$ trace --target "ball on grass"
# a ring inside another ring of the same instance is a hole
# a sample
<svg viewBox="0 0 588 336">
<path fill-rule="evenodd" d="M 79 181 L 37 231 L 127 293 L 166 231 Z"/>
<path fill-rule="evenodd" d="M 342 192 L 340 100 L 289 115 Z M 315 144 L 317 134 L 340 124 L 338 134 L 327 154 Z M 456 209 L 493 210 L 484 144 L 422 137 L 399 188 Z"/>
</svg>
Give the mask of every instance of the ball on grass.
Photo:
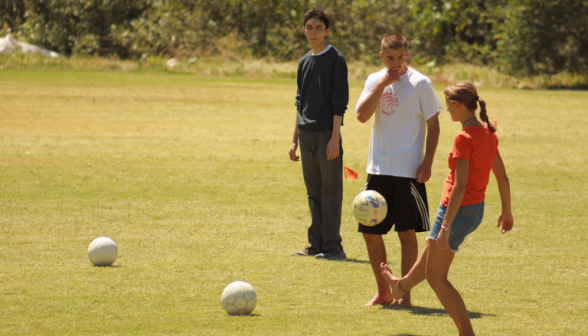
<svg viewBox="0 0 588 336">
<path fill-rule="evenodd" d="M 108 237 L 97 237 L 89 246 L 88 251 L 88 255 L 89 259 L 94 265 L 99 266 L 109 266 L 113 264 L 116 259 L 118 255 L 118 248 L 116 242 L 112 239 Z"/>
<path fill-rule="evenodd" d="M 248 315 L 254 310 L 257 300 L 256 292 L 252 285 L 244 281 L 234 281 L 227 286 L 223 291 L 221 297 L 222 306 L 229 315 Z"/>
</svg>

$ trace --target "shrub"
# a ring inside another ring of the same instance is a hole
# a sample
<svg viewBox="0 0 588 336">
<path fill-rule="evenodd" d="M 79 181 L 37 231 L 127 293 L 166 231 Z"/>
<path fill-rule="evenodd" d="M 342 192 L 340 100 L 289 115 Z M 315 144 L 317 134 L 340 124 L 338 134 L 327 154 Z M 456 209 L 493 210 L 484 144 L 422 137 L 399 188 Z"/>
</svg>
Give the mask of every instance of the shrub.
<svg viewBox="0 0 588 336">
<path fill-rule="evenodd" d="M 3 29 L 3 33 L 10 31 L 30 42 L 66 55 L 74 53 L 97 53 L 101 55 L 116 54 L 124 58 L 132 56 L 127 46 L 122 43 L 117 34 L 118 27 L 128 26 L 131 20 L 140 16 L 150 5 L 150 0 L 89 0 L 85 1 L 69 0 L 46 0 L 38 1 L 30 0 L 22 1 L 6 0 L 6 7 L 16 9 L 10 14 L 1 15 L 4 25 L 12 25 Z M 21 10 L 25 10 L 24 15 Z"/>
<path fill-rule="evenodd" d="M 578 73 L 588 74 L 588 2 L 584 0 L 512 0 L 508 9 L 505 23 L 500 27 L 499 42 L 499 61 L 508 73 L 523 75 L 554 74 L 559 72 Z"/>
</svg>

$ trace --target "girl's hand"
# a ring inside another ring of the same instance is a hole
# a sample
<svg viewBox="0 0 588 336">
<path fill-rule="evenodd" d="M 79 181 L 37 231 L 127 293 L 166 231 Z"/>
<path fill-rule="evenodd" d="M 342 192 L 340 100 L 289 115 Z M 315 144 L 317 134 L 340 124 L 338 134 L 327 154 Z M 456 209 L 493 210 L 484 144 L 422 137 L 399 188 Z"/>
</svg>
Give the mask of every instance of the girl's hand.
<svg viewBox="0 0 588 336">
<path fill-rule="evenodd" d="M 510 213 L 503 213 L 499 216 L 498 220 L 498 224 L 497 227 L 500 227 L 502 224 L 502 229 L 501 231 L 503 234 L 513 229 L 514 221 L 512 214 Z"/>
<path fill-rule="evenodd" d="M 448 237 L 449 239 L 450 233 L 450 228 L 446 229 L 442 227 L 437 237 L 437 245 L 439 250 L 441 251 L 445 251 L 449 250 Z"/>
</svg>

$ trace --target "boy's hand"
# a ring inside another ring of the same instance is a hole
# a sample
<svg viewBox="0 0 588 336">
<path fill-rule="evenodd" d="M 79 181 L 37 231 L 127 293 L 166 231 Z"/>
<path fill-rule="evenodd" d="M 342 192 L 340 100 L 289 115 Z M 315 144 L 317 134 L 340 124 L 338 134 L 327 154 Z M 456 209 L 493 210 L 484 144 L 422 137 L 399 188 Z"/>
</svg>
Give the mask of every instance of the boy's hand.
<svg viewBox="0 0 588 336">
<path fill-rule="evenodd" d="M 418 183 L 424 183 L 428 181 L 430 179 L 431 175 L 431 165 L 427 163 L 423 162 L 418 168 L 416 174 L 416 178 Z"/>
<path fill-rule="evenodd" d="M 400 70 L 402 70 L 402 68 L 400 68 L 396 70 L 392 70 L 390 67 L 384 75 L 381 80 L 383 84 L 387 86 L 388 85 L 392 84 L 393 82 L 400 81 L 401 73 L 400 75 Z"/>
<path fill-rule="evenodd" d="M 328 144 L 327 149 L 327 160 L 332 160 L 338 157 L 339 155 L 339 140 L 337 139 L 331 139 Z"/>
<path fill-rule="evenodd" d="M 293 143 L 292 144 L 289 152 L 289 156 L 290 160 L 295 161 L 299 161 L 300 157 L 296 155 L 296 152 L 298 144 L 295 142 Z"/>
<path fill-rule="evenodd" d="M 498 226 L 499 228 L 502 224 L 502 229 L 501 231 L 503 234 L 513 229 L 514 221 L 512 214 L 510 213 L 503 213 L 499 216 L 497 228 Z"/>
</svg>

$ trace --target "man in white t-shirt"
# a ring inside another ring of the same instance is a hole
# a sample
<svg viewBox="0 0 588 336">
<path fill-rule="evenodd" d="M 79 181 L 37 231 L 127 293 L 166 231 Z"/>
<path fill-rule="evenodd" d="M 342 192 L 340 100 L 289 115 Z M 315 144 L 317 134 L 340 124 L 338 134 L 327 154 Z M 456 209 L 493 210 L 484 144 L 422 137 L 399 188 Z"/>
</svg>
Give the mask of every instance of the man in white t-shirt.
<svg viewBox="0 0 588 336">
<path fill-rule="evenodd" d="M 406 66 L 406 60 L 408 56 L 407 41 L 402 35 L 394 33 L 384 37 L 381 44 L 380 58 L 385 62 L 385 69 L 369 75 L 355 109 L 359 121 L 365 124 L 375 113 L 375 121 L 371 135 L 367 168 L 368 177 L 365 190 L 375 190 L 384 196 L 388 204 L 388 214 L 382 223 L 372 227 L 359 224 L 358 231 L 363 234 L 379 291 L 366 305 L 390 304 L 394 301 L 389 286 L 380 273 L 380 263 L 386 263 L 386 251 L 382 235 L 386 234 L 394 227 L 400 239 L 402 252 L 401 261 L 402 276 L 407 274 L 418 258 L 418 244 L 415 232 L 429 231 L 428 203 L 424 183 L 431 177 L 431 168 L 440 133 L 438 115 L 443 109 L 441 102 L 437 96 L 429 79 L 415 70 Z M 399 307 L 411 307 L 410 291 L 401 299 L 393 304 Z"/>
</svg>

